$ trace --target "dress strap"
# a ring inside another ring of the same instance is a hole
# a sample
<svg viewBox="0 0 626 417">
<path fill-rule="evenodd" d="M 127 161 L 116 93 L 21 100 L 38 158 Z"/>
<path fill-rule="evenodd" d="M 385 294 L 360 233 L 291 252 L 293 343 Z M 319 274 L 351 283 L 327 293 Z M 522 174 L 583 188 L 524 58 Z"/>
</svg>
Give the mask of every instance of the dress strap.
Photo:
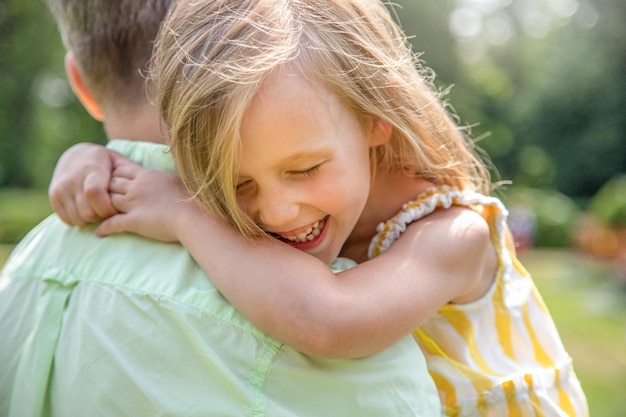
<svg viewBox="0 0 626 417">
<path fill-rule="evenodd" d="M 482 214 L 486 207 L 495 207 L 495 216 L 493 223 L 497 237 L 497 250 L 501 256 L 506 250 L 504 233 L 506 229 L 506 223 L 508 215 L 508 211 L 499 199 L 483 195 L 470 190 L 460 190 L 449 187 L 441 187 L 432 189 L 418 196 L 418 198 L 403 205 L 402 210 L 387 221 L 379 224 L 377 228 L 377 233 L 371 241 L 367 255 L 371 259 L 383 253 L 395 242 L 411 223 L 420 219 L 432 213 L 438 208 L 449 208 L 454 205 L 471 207 Z"/>
</svg>

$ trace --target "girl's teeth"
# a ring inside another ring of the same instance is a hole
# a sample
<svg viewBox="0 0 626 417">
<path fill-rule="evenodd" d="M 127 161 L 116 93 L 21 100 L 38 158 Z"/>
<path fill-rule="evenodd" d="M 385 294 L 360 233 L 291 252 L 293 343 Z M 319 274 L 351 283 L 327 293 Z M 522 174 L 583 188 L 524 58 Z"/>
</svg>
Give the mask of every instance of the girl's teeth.
<svg viewBox="0 0 626 417">
<path fill-rule="evenodd" d="M 313 240 L 316 237 L 320 235 L 321 231 L 325 224 L 324 220 L 320 221 L 317 221 L 310 227 L 305 231 L 295 236 L 284 237 L 290 241 L 295 241 L 304 242 Z"/>
</svg>

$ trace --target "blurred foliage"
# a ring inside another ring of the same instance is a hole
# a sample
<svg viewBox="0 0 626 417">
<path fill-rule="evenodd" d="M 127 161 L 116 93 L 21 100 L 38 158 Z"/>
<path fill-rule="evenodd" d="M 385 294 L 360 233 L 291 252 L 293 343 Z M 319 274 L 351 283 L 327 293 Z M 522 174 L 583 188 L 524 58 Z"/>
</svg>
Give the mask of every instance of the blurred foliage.
<svg viewBox="0 0 626 417">
<path fill-rule="evenodd" d="M 514 227 L 518 219 L 526 220 L 527 233 L 531 233 L 529 246 L 548 247 L 567 247 L 572 245 L 572 232 L 575 228 L 581 216 L 581 210 L 573 200 L 564 194 L 555 191 L 551 189 L 542 189 L 517 186 L 506 191 L 504 201 L 510 213 L 510 220 L 514 234 L 518 229 L 521 233 L 525 232 L 522 227 L 518 228 Z M 519 240 L 518 235 L 515 240 Z"/>
<path fill-rule="evenodd" d="M 533 203 L 538 221 L 537 242 L 553 245 L 565 240 L 563 232 L 542 232 L 569 227 L 573 200 L 581 210 L 611 178 L 626 171 L 626 119 L 623 115 L 626 99 L 626 0 L 451 0 L 431 1 L 397 0 L 394 9 L 416 52 L 437 75 L 436 84 L 443 91 L 451 90 L 445 97 L 459 118 L 490 156 L 496 168 L 494 178 L 513 182 L 511 190 L 536 188 L 542 191 L 520 193 L 541 200 Z M 105 142 L 102 126 L 90 117 L 73 95 L 66 81 L 63 64 L 64 49 L 52 18 L 42 0 L 0 0 L 0 171 L 0 188 L 27 188 L 45 190 L 56 160 L 64 149 L 79 141 Z M 554 217 L 567 217 L 562 225 L 554 225 Z M 606 199 L 598 197 L 594 211 L 604 211 L 596 207 Z M 569 210 L 558 215 L 557 210 Z"/>
<path fill-rule="evenodd" d="M 609 227 L 626 228 L 626 174 L 622 174 L 613 178 L 605 184 L 591 200 L 589 207 L 589 213 Z"/>
<path fill-rule="evenodd" d="M 104 138 L 100 124 L 91 119 L 74 96 L 66 81 L 64 69 L 64 49 L 54 22 L 43 0 L 0 0 L 0 92 L 0 180 L 0 187 L 46 188 L 58 156 L 74 142 L 89 140 L 103 143 Z"/>
<path fill-rule="evenodd" d="M 463 123 L 472 126 L 473 137 L 482 138 L 479 145 L 488 152 L 502 179 L 512 180 L 515 185 L 554 189 L 571 197 L 582 206 L 615 174 L 626 172 L 626 36 L 626 0 L 579 1 L 575 0 L 538 0 L 488 1 L 463 0 L 434 2 L 401 1 L 400 18 L 407 33 L 413 35 L 412 42 L 416 51 L 425 51 L 423 58 L 436 73 L 442 89 L 454 84 L 448 97 Z M 456 36 L 450 34 L 457 16 L 466 17 Z"/>
<path fill-rule="evenodd" d="M 576 246 L 581 250 L 598 258 L 612 261 L 621 272 L 626 283 L 626 174 L 620 174 L 608 181 L 591 199 L 587 212 L 578 223 L 574 234 Z"/>
</svg>

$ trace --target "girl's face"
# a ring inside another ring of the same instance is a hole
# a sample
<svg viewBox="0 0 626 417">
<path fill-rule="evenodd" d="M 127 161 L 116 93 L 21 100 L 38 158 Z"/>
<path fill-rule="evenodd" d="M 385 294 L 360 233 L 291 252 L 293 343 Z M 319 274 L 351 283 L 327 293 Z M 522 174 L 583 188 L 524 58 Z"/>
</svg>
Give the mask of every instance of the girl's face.
<svg viewBox="0 0 626 417">
<path fill-rule="evenodd" d="M 334 260 L 357 222 L 366 203 L 370 189 L 370 169 L 369 148 L 386 141 L 388 130 L 380 127 L 382 122 L 374 122 L 371 127 L 364 128 L 352 111 L 323 85 L 309 82 L 299 75 L 281 73 L 266 81 L 248 107 L 242 120 L 240 164 L 237 182 L 237 195 L 240 206 L 269 234 L 328 263 Z"/>
</svg>

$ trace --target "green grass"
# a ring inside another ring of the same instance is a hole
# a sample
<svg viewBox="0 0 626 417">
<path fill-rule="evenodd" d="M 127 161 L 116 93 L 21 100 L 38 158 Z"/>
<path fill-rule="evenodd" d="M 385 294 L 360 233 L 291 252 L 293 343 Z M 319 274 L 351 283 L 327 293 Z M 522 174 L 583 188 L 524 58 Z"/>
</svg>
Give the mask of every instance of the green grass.
<svg viewBox="0 0 626 417">
<path fill-rule="evenodd" d="M 567 350 L 573 358 L 575 368 L 587 396 L 592 416 L 605 417 L 623 417 L 624 411 L 622 392 L 626 384 L 626 284 L 620 283 L 610 265 L 592 260 L 584 256 L 569 251 L 553 250 L 533 250 L 521 255 L 520 259 L 533 276 L 558 327 Z M 5 262 L 12 245 L 0 245 L 0 266 Z"/>
<path fill-rule="evenodd" d="M 525 266 L 531 273 L 549 309 L 558 328 L 566 348 L 573 359 L 575 368 L 589 402 L 591 415 L 606 417 L 622 417 L 624 413 L 622 391 L 626 384 L 626 284 L 618 279 L 614 268 L 609 264 L 595 261 L 583 255 L 567 251 L 556 251 L 539 250 L 526 253 L 520 257 Z"/>
<path fill-rule="evenodd" d="M 47 192 L 43 190 L 9 189 L 0 189 L 0 243 L 16 243 L 33 227 L 52 212 L 48 199 Z"/>
</svg>

